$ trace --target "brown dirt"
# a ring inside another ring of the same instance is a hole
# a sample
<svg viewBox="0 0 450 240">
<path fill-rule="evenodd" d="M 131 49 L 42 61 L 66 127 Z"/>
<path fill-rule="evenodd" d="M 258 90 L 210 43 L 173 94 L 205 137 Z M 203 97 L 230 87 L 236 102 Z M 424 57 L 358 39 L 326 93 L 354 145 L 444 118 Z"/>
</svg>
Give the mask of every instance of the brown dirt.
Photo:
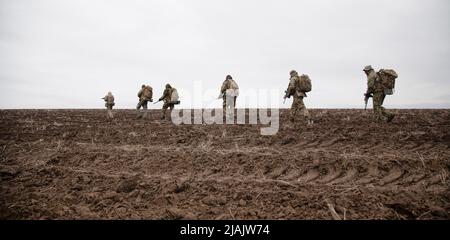
<svg viewBox="0 0 450 240">
<path fill-rule="evenodd" d="M 151 111 L 149 120 L 136 120 L 134 110 L 117 110 L 114 122 L 105 122 L 105 110 L 22 110 L 0 111 L 0 219 L 332 219 L 331 205 L 340 218 L 351 219 L 450 219 L 449 173 L 450 169 L 450 110 L 397 110 L 397 117 L 390 125 L 372 122 L 369 111 L 357 110 L 311 110 L 316 122 L 313 126 L 295 126 L 288 122 L 287 111 L 282 111 L 280 132 L 274 136 L 260 136 L 260 126 L 244 125 L 191 125 L 175 126 L 169 122 L 159 121 L 159 111 Z"/>
</svg>

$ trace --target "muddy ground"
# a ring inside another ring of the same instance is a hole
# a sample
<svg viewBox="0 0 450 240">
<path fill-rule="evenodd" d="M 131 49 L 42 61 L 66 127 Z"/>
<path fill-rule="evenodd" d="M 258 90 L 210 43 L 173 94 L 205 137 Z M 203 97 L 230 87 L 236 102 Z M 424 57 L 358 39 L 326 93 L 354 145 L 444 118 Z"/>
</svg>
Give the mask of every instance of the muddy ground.
<svg viewBox="0 0 450 240">
<path fill-rule="evenodd" d="M 274 136 L 260 136 L 260 126 L 246 125 L 177 125 L 159 120 L 160 112 L 152 110 L 147 120 L 136 120 L 133 110 L 117 110 L 115 121 L 105 122 L 105 110 L 0 110 L 0 219 L 334 219 L 450 219 L 450 149 L 450 110 L 396 110 L 397 116 L 391 124 L 380 124 L 372 121 L 370 111 L 358 110 L 328 110 L 316 109 L 311 111 L 316 123 L 311 126 L 297 126 L 289 122 L 286 110 L 282 110 L 280 131 Z"/>
</svg>

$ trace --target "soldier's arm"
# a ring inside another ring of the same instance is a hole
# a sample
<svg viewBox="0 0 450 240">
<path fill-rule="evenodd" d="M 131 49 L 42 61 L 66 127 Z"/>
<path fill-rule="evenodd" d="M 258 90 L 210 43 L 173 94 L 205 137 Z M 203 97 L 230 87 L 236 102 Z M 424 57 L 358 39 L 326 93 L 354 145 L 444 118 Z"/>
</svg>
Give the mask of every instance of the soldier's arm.
<svg viewBox="0 0 450 240">
<path fill-rule="evenodd" d="M 372 94 L 373 92 L 375 81 L 375 79 L 371 78 L 369 79 L 368 80 L 366 95 Z"/>
<path fill-rule="evenodd" d="M 289 96 L 292 96 L 294 94 L 295 90 L 295 84 L 296 78 L 291 78 L 287 89 Z"/>
<path fill-rule="evenodd" d="M 138 92 L 137 96 L 140 98 L 142 96 L 143 90 L 142 89 Z"/>
<path fill-rule="evenodd" d="M 162 96 L 159 100 L 160 101 L 161 101 L 168 95 L 168 91 L 169 90 L 165 89 Z"/>
</svg>

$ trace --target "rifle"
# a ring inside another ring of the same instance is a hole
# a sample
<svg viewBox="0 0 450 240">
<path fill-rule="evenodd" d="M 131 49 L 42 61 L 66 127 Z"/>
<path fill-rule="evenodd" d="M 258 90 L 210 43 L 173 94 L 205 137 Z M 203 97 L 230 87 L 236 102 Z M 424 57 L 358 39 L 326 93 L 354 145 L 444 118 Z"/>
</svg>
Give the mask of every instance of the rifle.
<svg viewBox="0 0 450 240">
<path fill-rule="evenodd" d="M 365 105 L 365 110 L 367 110 L 367 106 L 369 98 L 372 97 L 373 97 L 373 95 L 366 93 L 364 94 L 365 98 L 364 97 Z"/>
<path fill-rule="evenodd" d="M 152 104 L 157 104 L 157 103 L 162 101 L 163 100 L 159 100 L 156 102 Z"/>
<path fill-rule="evenodd" d="M 290 98 L 290 97 L 289 93 L 286 89 L 285 94 L 283 98 L 284 99 L 283 104 L 285 104 L 286 98 Z"/>
</svg>

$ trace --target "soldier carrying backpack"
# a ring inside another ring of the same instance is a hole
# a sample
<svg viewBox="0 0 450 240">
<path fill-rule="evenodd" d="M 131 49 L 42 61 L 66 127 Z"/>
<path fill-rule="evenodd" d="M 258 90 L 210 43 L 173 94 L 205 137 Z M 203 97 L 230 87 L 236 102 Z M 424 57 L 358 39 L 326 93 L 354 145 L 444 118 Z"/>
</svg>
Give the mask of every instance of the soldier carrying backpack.
<svg viewBox="0 0 450 240">
<path fill-rule="evenodd" d="M 111 119 L 115 118 L 113 116 L 112 110 L 115 105 L 115 101 L 114 97 L 111 92 L 108 92 L 106 96 L 102 98 L 105 102 L 105 106 L 107 109 L 107 119 Z"/>
<path fill-rule="evenodd" d="M 369 65 L 363 69 L 367 76 L 367 90 L 365 94 L 365 99 L 366 105 L 369 98 L 372 97 L 373 101 L 373 108 L 375 115 L 376 121 L 381 121 L 385 120 L 390 123 L 396 115 L 388 111 L 382 106 L 384 102 L 386 95 L 391 95 L 394 93 L 395 85 L 395 81 L 398 76 L 394 70 L 388 69 L 381 69 L 378 73 Z"/>
<path fill-rule="evenodd" d="M 297 118 L 306 118 L 308 124 L 312 124 L 312 120 L 310 119 L 310 115 L 304 104 L 303 99 L 307 97 L 306 93 L 312 90 L 311 78 L 310 80 L 309 76 L 304 74 L 300 76 L 298 74 L 295 70 L 290 71 L 290 76 L 291 76 L 288 88 L 285 92 L 286 94 L 283 99 L 289 98 L 293 95 L 293 102 L 291 108 L 290 119 L 293 123 Z"/>
<path fill-rule="evenodd" d="M 161 120 L 167 119 L 166 118 L 166 113 L 168 108 L 170 108 L 170 112 L 174 109 L 175 105 L 180 104 L 179 98 L 178 91 L 169 84 L 166 84 L 165 89 L 163 93 L 163 96 L 157 101 L 164 101 L 164 104 L 162 108 L 162 113 Z"/>
<path fill-rule="evenodd" d="M 233 79 L 231 75 L 227 75 L 221 87 L 221 93 L 219 97 L 219 98 L 223 98 L 223 107 L 224 111 L 227 108 L 235 109 L 236 105 L 236 100 L 239 95 L 239 88 L 237 84 Z"/>
<path fill-rule="evenodd" d="M 137 113 L 137 118 L 146 118 L 147 114 L 148 104 L 149 100 L 151 102 L 153 101 L 152 97 L 153 97 L 153 88 L 147 85 L 142 85 L 140 90 L 137 95 L 139 99 L 139 101 L 136 108 L 138 112 Z M 144 113 L 142 116 L 140 113 L 140 108 L 142 107 L 144 111 Z"/>
</svg>

